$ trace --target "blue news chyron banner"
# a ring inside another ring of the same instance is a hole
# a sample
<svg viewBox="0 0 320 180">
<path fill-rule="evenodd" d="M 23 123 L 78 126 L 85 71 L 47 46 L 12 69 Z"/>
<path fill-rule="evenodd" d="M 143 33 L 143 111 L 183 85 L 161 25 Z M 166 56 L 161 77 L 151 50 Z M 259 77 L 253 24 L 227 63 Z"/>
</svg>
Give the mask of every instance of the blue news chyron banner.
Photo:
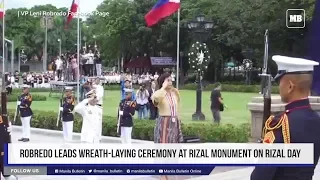
<svg viewBox="0 0 320 180">
<path fill-rule="evenodd" d="M 166 165 L 161 168 L 161 167 L 156 168 L 152 167 L 142 167 L 123 165 L 123 167 L 113 167 L 115 168 L 97 166 L 71 167 L 53 167 L 51 166 L 47 167 L 47 175 L 209 175 L 215 167 L 206 167 L 190 168 L 186 168 L 179 166 L 173 167 L 169 167 Z"/>
</svg>

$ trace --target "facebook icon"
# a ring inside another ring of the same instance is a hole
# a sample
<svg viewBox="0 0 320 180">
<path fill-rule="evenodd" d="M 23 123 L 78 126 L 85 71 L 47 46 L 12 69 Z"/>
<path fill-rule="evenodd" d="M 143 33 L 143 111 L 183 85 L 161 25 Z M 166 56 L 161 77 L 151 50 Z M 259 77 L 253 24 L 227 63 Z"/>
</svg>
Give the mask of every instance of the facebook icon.
<svg viewBox="0 0 320 180">
<path fill-rule="evenodd" d="M 305 10 L 303 9 L 287 9 L 286 14 L 286 24 L 287 28 L 304 28 L 305 26 Z"/>
</svg>

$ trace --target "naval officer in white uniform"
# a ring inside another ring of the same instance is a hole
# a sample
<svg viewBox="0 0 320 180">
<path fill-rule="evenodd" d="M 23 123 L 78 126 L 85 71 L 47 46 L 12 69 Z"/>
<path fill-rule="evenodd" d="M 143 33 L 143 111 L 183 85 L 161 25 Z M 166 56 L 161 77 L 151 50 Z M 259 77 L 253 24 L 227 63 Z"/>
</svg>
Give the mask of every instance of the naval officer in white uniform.
<svg viewBox="0 0 320 180">
<path fill-rule="evenodd" d="M 91 143 L 99 143 L 101 138 L 102 132 L 102 107 L 98 106 L 97 103 L 98 101 L 97 96 L 95 90 L 92 90 L 86 94 L 86 99 L 85 99 L 81 102 L 75 106 L 74 111 L 80 114 L 83 118 L 81 133 L 81 140 L 82 142 Z"/>
<path fill-rule="evenodd" d="M 102 107 L 97 105 L 98 101 L 97 96 L 95 90 L 90 90 L 85 96 L 87 97 L 84 100 L 75 106 L 74 111 L 80 114 L 83 118 L 81 133 L 81 140 L 83 143 L 96 144 L 100 143 L 101 138 L 102 134 Z M 96 180 L 98 176 L 88 176 L 88 180 Z"/>
</svg>

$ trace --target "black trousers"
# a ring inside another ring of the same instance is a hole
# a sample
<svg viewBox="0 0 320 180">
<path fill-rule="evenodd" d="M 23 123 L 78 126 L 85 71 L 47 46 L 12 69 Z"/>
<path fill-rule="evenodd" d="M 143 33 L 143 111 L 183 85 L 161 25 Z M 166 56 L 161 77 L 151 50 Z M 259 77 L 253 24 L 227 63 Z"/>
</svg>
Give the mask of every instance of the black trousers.
<svg viewBox="0 0 320 180">
<path fill-rule="evenodd" d="M 85 76 L 93 76 L 93 64 L 85 64 L 83 65 L 84 69 L 84 72 Z"/>
<path fill-rule="evenodd" d="M 4 161 L 3 156 L 1 151 L 0 154 L 1 152 L 0 159 L 0 178 L 2 173 L 3 175 L 4 169 Z M 3 144 L 2 143 L 2 145 L 3 145 Z"/>
<path fill-rule="evenodd" d="M 94 65 L 92 64 L 88 64 L 88 72 L 89 76 L 93 76 L 94 74 Z"/>
<path fill-rule="evenodd" d="M 150 116 L 149 119 L 151 120 L 155 120 L 156 119 L 158 115 L 158 111 L 157 107 L 154 106 L 153 103 L 150 103 L 150 107 L 149 105 L 150 109 L 149 107 L 150 112 Z"/>
<path fill-rule="evenodd" d="M 62 70 L 57 70 L 57 75 L 59 80 L 61 80 L 62 76 Z"/>
<path fill-rule="evenodd" d="M 8 87 L 6 88 L 8 96 L 10 94 L 12 94 L 12 87 Z"/>
</svg>

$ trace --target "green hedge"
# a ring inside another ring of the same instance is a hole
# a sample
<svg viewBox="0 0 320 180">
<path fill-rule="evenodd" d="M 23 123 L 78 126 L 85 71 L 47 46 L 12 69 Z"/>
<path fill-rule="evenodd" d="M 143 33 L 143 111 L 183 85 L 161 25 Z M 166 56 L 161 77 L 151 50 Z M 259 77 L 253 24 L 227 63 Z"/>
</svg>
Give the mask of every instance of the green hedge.
<svg viewBox="0 0 320 180">
<path fill-rule="evenodd" d="M 36 94 L 32 94 L 32 101 L 45 101 L 47 100 L 47 96 Z M 21 95 L 21 93 L 14 93 L 8 96 L 8 102 L 13 102 L 17 101 L 17 97 Z"/>
<path fill-rule="evenodd" d="M 200 138 L 203 142 L 248 142 L 249 137 L 250 133 L 250 128 L 249 124 L 243 124 L 236 126 L 228 124 L 229 125 L 219 125 L 196 123 L 189 124 L 182 124 L 182 129 L 184 136 L 196 136 Z M 61 122 L 57 128 L 56 126 L 57 114 L 58 113 L 54 112 L 39 111 L 35 110 L 33 115 L 32 120 L 31 126 L 37 128 L 49 129 L 54 130 L 61 130 Z M 135 120 L 133 130 L 133 138 L 136 139 L 147 140 L 152 141 L 154 133 L 154 127 L 155 121 L 147 120 Z M 117 126 L 117 118 L 113 117 L 105 116 L 103 118 L 103 136 L 117 136 L 116 128 Z M 74 132 L 80 132 L 81 130 L 82 121 L 80 116 L 76 115 L 74 126 Z M 9 118 L 13 120 L 14 110 L 9 110 Z M 21 125 L 20 119 L 13 124 Z"/>
<path fill-rule="evenodd" d="M 257 93 L 261 91 L 261 86 L 259 85 L 242 85 L 226 84 L 222 84 L 222 91 L 227 92 L 240 92 L 253 93 Z M 186 84 L 184 85 L 179 87 L 179 89 L 186 90 L 196 90 L 197 88 L 197 84 Z M 105 89 L 108 90 L 118 90 L 120 89 L 120 85 L 111 85 L 109 86 L 105 86 Z M 205 91 L 211 91 L 214 89 L 214 85 L 212 84 L 208 84 L 202 89 Z M 273 86 L 272 89 L 272 93 L 274 94 L 278 94 L 279 92 L 278 88 L 277 86 Z M 139 88 L 137 87 L 139 86 L 134 86 L 135 89 Z"/>
<path fill-rule="evenodd" d="M 50 88 L 30 88 L 30 92 L 32 93 L 33 92 L 50 92 Z M 22 89 L 18 88 L 14 88 L 12 92 L 15 93 L 19 93 L 17 94 L 22 93 Z"/>
</svg>

